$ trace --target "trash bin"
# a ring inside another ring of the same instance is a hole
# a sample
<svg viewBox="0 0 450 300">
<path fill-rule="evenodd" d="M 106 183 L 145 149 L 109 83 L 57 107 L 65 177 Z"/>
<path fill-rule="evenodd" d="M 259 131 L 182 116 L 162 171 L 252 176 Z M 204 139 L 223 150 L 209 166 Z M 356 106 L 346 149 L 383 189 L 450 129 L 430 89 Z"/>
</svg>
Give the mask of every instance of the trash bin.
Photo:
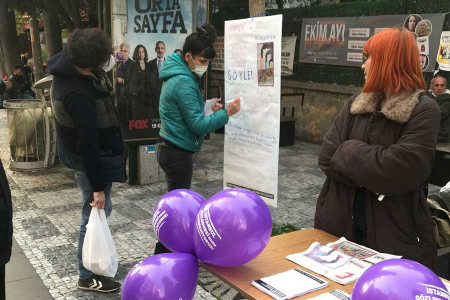
<svg viewBox="0 0 450 300">
<path fill-rule="evenodd" d="M 138 184 L 143 185 L 152 183 L 165 181 L 166 179 L 164 171 L 161 169 L 157 161 L 156 153 L 156 149 L 157 145 L 147 145 L 143 146 L 139 146 L 138 155 Z"/>
<path fill-rule="evenodd" d="M 46 168 L 54 164 L 56 152 L 56 136 L 55 123 L 51 106 L 48 100 L 48 94 L 42 93 L 42 99 L 13 99 L 4 101 L 3 105 L 7 110 L 7 134 L 9 142 L 10 152 L 10 168 L 19 171 L 34 171 Z M 48 78 L 44 78 L 48 87 L 52 84 L 48 82 Z M 39 86 L 37 82 L 35 87 Z"/>
<path fill-rule="evenodd" d="M 281 94 L 281 102 L 280 109 L 281 107 L 280 118 L 280 130 L 279 147 L 290 146 L 294 145 L 295 141 L 295 121 L 296 109 L 300 108 L 303 104 L 304 100 L 304 93 L 294 93 L 290 94 Z"/>
</svg>

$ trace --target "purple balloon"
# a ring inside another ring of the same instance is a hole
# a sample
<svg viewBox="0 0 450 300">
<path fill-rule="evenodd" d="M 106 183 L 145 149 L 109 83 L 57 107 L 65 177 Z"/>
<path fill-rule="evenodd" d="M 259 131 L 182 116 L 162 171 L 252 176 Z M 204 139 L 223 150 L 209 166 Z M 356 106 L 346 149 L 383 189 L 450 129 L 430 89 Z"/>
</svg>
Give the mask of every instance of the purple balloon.
<svg viewBox="0 0 450 300">
<path fill-rule="evenodd" d="M 260 254 L 266 246 L 270 238 L 272 229 L 272 219 L 269 209 L 263 200 L 256 194 L 247 190 L 241 189 L 227 189 L 212 196 L 201 208 L 198 214 L 194 231 L 194 245 L 197 256 L 200 260 L 211 265 L 229 267 L 241 265 L 250 261 Z"/>
<path fill-rule="evenodd" d="M 356 283 L 353 290 L 351 300 L 372 300 L 387 299 L 391 300 L 416 299 L 449 299 L 449 294 L 445 286 L 438 276 L 425 266 L 417 262 L 405 259 L 390 259 L 378 263 L 372 266 L 363 273 Z"/>
<path fill-rule="evenodd" d="M 132 268 L 125 279 L 122 289 L 121 300 L 142 300 L 175 299 L 192 300 L 196 291 L 199 268 L 198 261 L 193 255 L 185 253 L 166 253 L 152 256 L 151 256 L 142 261 Z"/>
<path fill-rule="evenodd" d="M 200 208 L 206 201 L 201 195 L 193 191 L 186 189 L 178 189 L 166 193 L 159 201 L 154 209 L 153 218 L 153 228 L 160 242 L 173 252 L 188 253 L 195 254 L 192 234 L 196 219 L 197 214 Z"/>
</svg>

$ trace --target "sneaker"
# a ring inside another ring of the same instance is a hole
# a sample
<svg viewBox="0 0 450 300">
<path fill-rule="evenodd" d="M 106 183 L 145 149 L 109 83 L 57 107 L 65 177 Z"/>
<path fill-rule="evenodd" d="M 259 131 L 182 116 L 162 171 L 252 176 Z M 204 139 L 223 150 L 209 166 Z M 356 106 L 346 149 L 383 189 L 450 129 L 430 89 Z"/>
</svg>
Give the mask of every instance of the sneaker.
<svg viewBox="0 0 450 300">
<path fill-rule="evenodd" d="M 90 277 L 86 279 L 79 279 L 78 282 L 78 288 L 82 290 L 99 292 L 106 293 L 115 291 L 119 289 L 121 285 L 120 284 L 120 283 L 115 281 L 111 279 L 100 275 L 95 275 L 95 274 Z"/>
</svg>

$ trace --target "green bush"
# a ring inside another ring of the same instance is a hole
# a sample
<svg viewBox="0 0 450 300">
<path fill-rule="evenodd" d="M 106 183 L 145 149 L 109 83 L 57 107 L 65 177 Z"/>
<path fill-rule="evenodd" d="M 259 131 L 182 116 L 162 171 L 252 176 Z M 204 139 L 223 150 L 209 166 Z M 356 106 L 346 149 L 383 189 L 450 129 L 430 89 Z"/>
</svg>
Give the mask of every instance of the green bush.
<svg viewBox="0 0 450 300">
<path fill-rule="evenodd" d="M 296 231 L 300 229 L 291 224 L 286 223 L 284 224 L 275 224 L 274 222 L 272 230 L 272 236 L 275 236 L 290 232 Z"/>
</svg>

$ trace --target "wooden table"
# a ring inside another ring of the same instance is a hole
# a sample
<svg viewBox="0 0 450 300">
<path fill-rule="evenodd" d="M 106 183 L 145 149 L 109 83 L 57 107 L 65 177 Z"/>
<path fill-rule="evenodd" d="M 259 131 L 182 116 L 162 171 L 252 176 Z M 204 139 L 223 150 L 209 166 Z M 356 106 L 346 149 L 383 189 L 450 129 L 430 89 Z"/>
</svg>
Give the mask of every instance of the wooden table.
<svg viewBox="0 0 450 300">
<path fill-rule="evenodd" d="M 307 299 L 335 289 L 339 289 L 351 294 L 354 284 L 342 285 L 335 282 L 285 259 L 287 255 L 305 251 L 315 241 L 325 244 L 338 240 L 338 238 L 321 230 L 315 229 L 305 229 L 277 236 L 271 238 L 267 246 L 259 256 L 250 262 L 244 265 L 230 268 L 213 266 L 203 263 L 201 267 L 208 271 L 235 289 L 240 293 L 249 299 L 266 300 L 274 299 L 251 285 L 251 281 L 260 278 L 269 276 L 295 268 L 299 268 L 316 275 L 326 280 L 329 284 L 326 288 L 297 297 L 292 299 Z"/>
<path fill-rule="evenodd" d="M 311 271 L 285 259 L 286 255 L 302 252 L 308 249 L 311 244 L 316 241 L 324 245 L 331 242 L 338 240 L 338 238 L 321 230 L 315 229 L 305 229 L 277 236 L 271 238 L 267 246 L 259 256 L 250 262 L 241 266 L 230 268 L 212 266 L 204 263 L 200 266 L 235 289 L 240 293 L 249 299 L 266 300 L 272 300 L 274 299 L 251 285 L 251 281 L 260 278 L 269 276 L 295 268 L 302 269 L 326 280 L 329 284 L 326 288 L 297 297 L 292 299 L 301 300 L 308 299 L 333 290 L 340 289 L 351 295 L 354 284 L 341 285 L 329 279 Z M 449 281 L 441 278 L 442 281 L 449 283 Z"/>
</svg>

